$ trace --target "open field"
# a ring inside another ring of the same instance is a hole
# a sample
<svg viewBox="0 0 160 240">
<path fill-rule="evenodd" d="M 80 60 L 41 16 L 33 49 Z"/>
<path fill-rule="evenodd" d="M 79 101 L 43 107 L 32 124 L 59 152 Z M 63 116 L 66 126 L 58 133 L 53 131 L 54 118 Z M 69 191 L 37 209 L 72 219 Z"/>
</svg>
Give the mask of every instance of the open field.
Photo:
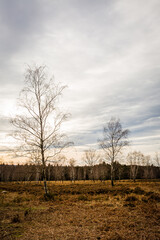
<svg viewBox="0 0 160 240">
<path fill-rule="evenodd" d="M 68 182 L 60 183 L 50 182 L 49 185 L 50 192 L 52 193 L 50 199 L 44 199 L 42 183 L 0 183 L 0 239 L 45 240 L 51 239 L 60 240 L 90 239 L 113 240 L 160 240 L 160 182 L 156 181 L 149 182 L 141 181 L 134 183 L 127 181 L 117 181 L 115 187 L 112 188 L 109 181 L 103 183 L 99 182 L 83 181 L 74 183 Z"/>
</svg>

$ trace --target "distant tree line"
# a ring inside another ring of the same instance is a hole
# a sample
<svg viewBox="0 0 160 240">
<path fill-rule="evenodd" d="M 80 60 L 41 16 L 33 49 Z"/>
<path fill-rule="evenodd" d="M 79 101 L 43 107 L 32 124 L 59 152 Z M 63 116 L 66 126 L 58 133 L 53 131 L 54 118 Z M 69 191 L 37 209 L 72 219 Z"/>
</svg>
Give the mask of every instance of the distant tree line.
<svg viewBox="0 0 160 240">
<path fill-rule="evenodd" d="M 99 180 L 103 181 L 105 180 L 109 180 L 111 175 L 111 169 L 110 165 L 104 162 L 93 166 L 75 166 L 71 165 L 69 166 L 49 165 L 45 168 L 47 169 L 46 173 L 46 177 L 47 181 L 71 181 L 73 182 L 79 180 L 92 180 L 94 181 Z M 0 181 L 39 181 L 43 181 L 43 166 L 41 165 L 30 164 L 20 165 L 16 165 L 0 164 Z M 160 167 L 152 165 L 148 166 L 138 166 L 138 169 L 135 164 L 136 173 L 136 177 L 133 173 L 133 165 L 122 165 L 118 162 L 114 162 L 114 169 L 113 178 L 114 180 L 129 179 L 133 179 L 134 182 L 137 179 L 156 179 L 160 178 Z"/>
</svg>

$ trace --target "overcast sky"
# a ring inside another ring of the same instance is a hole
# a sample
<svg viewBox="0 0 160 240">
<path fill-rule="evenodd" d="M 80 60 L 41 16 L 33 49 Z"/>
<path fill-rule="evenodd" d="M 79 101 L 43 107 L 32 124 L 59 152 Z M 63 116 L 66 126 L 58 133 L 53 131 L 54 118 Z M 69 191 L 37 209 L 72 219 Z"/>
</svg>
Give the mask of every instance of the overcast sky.
<svg viewBox="0 0 160 240">
<path fill-rule="evenodd" d="M 65 91 L 61 101 L 63 109 L 71 113 L 71 117 L 64 127 L 75 146 L 88 147 L 97 143 L 97 138 L 101 137 L 103 125 L 113 116 L 120 119 L 123 127 L 130 129 L 131 149 L 137 149 L 148 155 L 160 150 L 160 0 L 154 0 L 60 0 L 0 0 L 0 116 L 0 151 L 4 150 L 10 140 L 6 136 L 12 129 L 7 119 L 16 112 L 16 100 L 23 85 L 25 69 L 27 64 L 47 65 L 48 75 L 54 75 L 55 79 L 68 87 Z"/>
</svg>

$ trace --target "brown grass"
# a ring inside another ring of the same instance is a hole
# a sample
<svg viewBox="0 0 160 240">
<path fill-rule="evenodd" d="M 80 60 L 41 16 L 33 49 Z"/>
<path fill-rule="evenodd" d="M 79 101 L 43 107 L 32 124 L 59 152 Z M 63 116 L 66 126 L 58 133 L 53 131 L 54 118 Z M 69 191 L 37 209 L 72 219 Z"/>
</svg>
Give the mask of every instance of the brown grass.
<svg viewBox="0 0 160 240">
<path fill-rule="evenodd" d="M 69 182 L 60 183 L 50 182 L 49 187 L 52 197 L 47 201 L 44 199 L 42 183 L 0 183 L 0 239 L 45 240 L 51 239 L 58 240 L 98 239 L 105 240 L 160 240 L 160 182 L 156 181 L 152 182 L 137 181 L 135 184 L 129 181 L 118 181 L 113 189 L 108 182 L 102 183 L 98 181 L 94 183 L 90 181 L 85 182 L 81 181 L 74 184 Z"/>
</svg>

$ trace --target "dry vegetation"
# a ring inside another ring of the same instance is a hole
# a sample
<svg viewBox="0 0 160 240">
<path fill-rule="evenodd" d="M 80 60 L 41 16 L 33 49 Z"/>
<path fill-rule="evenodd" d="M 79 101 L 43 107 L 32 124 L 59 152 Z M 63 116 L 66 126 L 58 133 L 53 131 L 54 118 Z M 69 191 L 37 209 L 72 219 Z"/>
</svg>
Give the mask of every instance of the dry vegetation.
<svg viewBox="0 0 160 240">
<path fill-rule="evenodd" d="M 80 239 L 123 240 L 127 239 L 134 240 L 160 240 L 160 182 L 156 181 L 149 182 L 139 181 L 134 184 L 129 181 L 122 181 L 116 182 L 116 187 L 111 187 L 108 181 L 104 183 L 87 181 L 73 183 L 67 182 L 61 183 L 49 182 L 50 195 L 48 199 L 44 199 L 43 191 L 43 187 L 41 183 L 0 183 L 0 239 L 15 239 L 46 240 L 50 239 L 61 240 L 66 239 L 71 240 Z"/>
</svg>

